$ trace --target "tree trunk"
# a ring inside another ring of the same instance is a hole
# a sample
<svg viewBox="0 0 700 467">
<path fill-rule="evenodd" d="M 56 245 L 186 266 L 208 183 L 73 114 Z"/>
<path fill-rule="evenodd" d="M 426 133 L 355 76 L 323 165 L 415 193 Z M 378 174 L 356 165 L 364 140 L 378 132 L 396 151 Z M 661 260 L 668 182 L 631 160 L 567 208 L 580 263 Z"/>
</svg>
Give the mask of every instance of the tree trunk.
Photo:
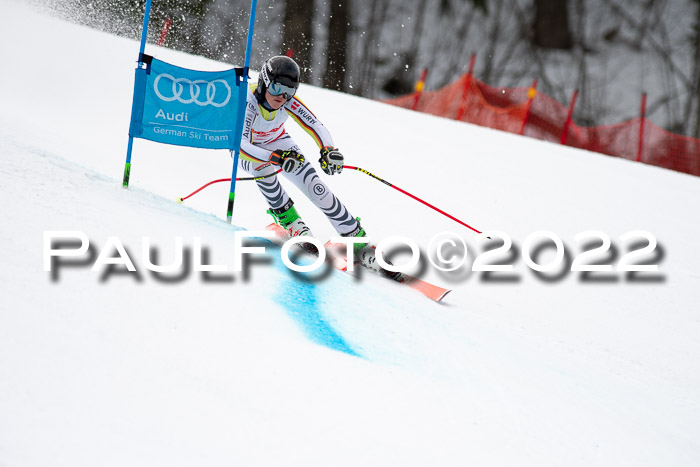
<svg viewBox="0 0 700 467">
<path fill-rule="evenodd" d="M 390 6 L 390 2 L 386 0 L 375 0 L 372 7 L 372 11 L 367 23 L 364 28 L 365 34 L 363 38 L 362 50 L 357 72 L 350 74 L 360 77 L 355 82 L 351 92 L 355 94 L 368 97 L 372 96 L 374 90 L 375 72 L 378 59 L 377 53 L 379 49 L 382 29 Z"/>
<path fill-rule="evenodd" d="M 536 46 L 549 49 L 570 49 L 574 46 L 569 26 L 568 7 L 568 0 L 534 0 L 535 14 L 535 18 L 533 26 L 533 41 Z"/>
<path fill-rule="evenodd" d="M 351 0 L 333 0 L 331 3 L 330 18 L 328 29 L 328 41 L 326 57 L 326 66 L 323 81 L 323 87 L 340 91 L 346 91 L 346 72 L 347 62 L 346 55 L 349 24 L 349 4 Z"/>
<path fill-rule="evenodd" d="M 696 138 L 700 138 L 700 0 L 696 0 L 696 20 L 694 26 L 694 65 L 693 74 L 691 78 L 692 85 L 691 88 L 691 96 L 695 96 L 696 113 L 695 118 L 695 125 L 691 135 Z"/>
<path fill-rule="evenodd" d="M 423 25 L 427 3 L 426 1 L 420 1 L 416 12 L 415 21 L 415 26 L 410 47 L 399 55 L 400 60 L 397 67 L 390 78 L 386 82 L 382 88 L 385 92 L 395 95 L 402 95 L 413 91 L 415 83 L 419 75 L 416 69 L 417 58 L 419 53 L 420 42 L 423 37 Z"/>
<path fill-rule="evenodd" d="M 287 53 L 291 51 L 292 56 L 300 67 L 303 75 L 309 72 L 311 67 L 312 45 L 312 30 L 314 7 L 313 2 L 308 0 L 286 0 L 285 14 L 284 19 L 284 30 L 282 44 L 282 53 Z"/>
</svg>

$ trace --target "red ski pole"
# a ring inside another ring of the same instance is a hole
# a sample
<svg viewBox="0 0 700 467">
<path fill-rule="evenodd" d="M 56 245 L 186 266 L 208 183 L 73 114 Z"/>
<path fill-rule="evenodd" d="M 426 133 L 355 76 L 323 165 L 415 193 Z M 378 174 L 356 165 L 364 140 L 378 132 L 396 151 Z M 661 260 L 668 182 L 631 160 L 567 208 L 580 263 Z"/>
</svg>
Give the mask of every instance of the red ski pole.
<svg viewBox="0 0 700 467">
<path fill-rule="evenodd" d="M 231 180 L 231 178 L 227 178 L 223 179 L 218 179 L 207 183 L 188 195 L 177 199 L 179 204 L 180 203 L 196 194 L 201 191 L 205 188 L 213 184 L 223 182 L 227 182 Z M 280 169 L 274 173 L 263 176 L 253 177 L 241 177 L 235 179 L 238 181 L 251 181 L 263 179 L 280 173 L 283 169 Z"/>
<path fill-rule="evenodd" d="M 389 186 L 438 212 L 456 222 L 462 225 L 479 234 L 483 233 L 462 221 L 427 202 L 408 192 L 375 175 L 361 168 L 345 165 L 344 169 L 356 170 L 364 173 L 376 179 Z"/>
</svg>

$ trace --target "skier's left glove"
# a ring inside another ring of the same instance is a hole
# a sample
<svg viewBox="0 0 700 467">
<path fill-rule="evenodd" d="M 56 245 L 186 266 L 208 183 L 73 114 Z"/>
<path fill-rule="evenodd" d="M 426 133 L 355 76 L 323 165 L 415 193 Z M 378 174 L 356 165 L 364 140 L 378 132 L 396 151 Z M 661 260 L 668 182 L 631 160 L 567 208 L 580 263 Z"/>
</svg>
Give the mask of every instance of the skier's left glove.
<svg viewBox="0 0 700 467">
<path fill-rule="evenodd" d="M 341 173 L 344 166 L 344 157 L 337 149 L 330 146 L 325 146 L 320 150 L 321 154 L 319 161 L 321 168 L 326 174 L 331 175 L 337 173 Z"/>
</svg>

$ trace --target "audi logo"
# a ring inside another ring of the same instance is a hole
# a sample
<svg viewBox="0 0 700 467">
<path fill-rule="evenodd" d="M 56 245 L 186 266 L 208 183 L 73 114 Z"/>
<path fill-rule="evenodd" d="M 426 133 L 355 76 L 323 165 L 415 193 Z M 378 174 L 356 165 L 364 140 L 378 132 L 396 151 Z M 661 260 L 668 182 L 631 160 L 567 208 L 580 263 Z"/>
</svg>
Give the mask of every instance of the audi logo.
<svg viewBox="0 0 700 467">
<path fill-rule="evenodd" d="M 192 81 L 185 78 L 176 78 L 171 75 L 163 73 L 158 75 L 155 79 L 153 85 L 156 95 L 162 100 L 168 102 L 177 101 L 183 104 L 189 104 L 194 103 L 200 106 L 204 106 L 211 105 L 215 107 L 223 107 L 230 101 L 231 95 L 231 89 L 228 83 L 224 79 L 219 79 L 211 81 L 201 80 Z M 171 83 L 170 87 L 166 84 L 160 85 L 161 80 Z M 163 94 L 160 89 L 161 85 L 163 88 Z M 221 101 L 223 94 L 226 97 Z M 167 97 L 168 93 L 172 96 Z"/>
</svg>

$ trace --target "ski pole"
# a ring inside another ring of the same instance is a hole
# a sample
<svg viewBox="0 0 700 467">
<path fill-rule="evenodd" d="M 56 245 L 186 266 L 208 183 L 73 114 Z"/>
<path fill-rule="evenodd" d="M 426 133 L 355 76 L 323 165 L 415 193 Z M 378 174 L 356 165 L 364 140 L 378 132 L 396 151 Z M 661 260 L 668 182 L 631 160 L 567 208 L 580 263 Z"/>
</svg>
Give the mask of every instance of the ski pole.
<svg viewBox="0 0 700 467">
<path fill-rule="evenodd" d="M 227 178 L 223 179 L 218 179 L 207 183 L 188 195 L 177 199 L 178 203 L 181 203 L 185 200 L 191 197 L 201 191 L 205 188 L 213 184 L 223 182 L 231 181 L 231 178 Z M 279 170 L 271 174 L 255 177 L 244 177 L 236 178 L 237 181 L 253 181 L 262 179 L 276 175 L 280 173 L 283 169 L 279 169 Z"/>
<path fill-rule="evenodd" d="M 462 221 L 427 202 L 408 192 L 375 175 L 361 168 L 346 165 L 342 168 L 347 169 L 355 170 L 366 174 L 377 180 L 378 180 L 387 185 L 423 204 L 442 214 L 456 222 L 466 227 L 479 234 L 483 233 Z"/>
</svg>

